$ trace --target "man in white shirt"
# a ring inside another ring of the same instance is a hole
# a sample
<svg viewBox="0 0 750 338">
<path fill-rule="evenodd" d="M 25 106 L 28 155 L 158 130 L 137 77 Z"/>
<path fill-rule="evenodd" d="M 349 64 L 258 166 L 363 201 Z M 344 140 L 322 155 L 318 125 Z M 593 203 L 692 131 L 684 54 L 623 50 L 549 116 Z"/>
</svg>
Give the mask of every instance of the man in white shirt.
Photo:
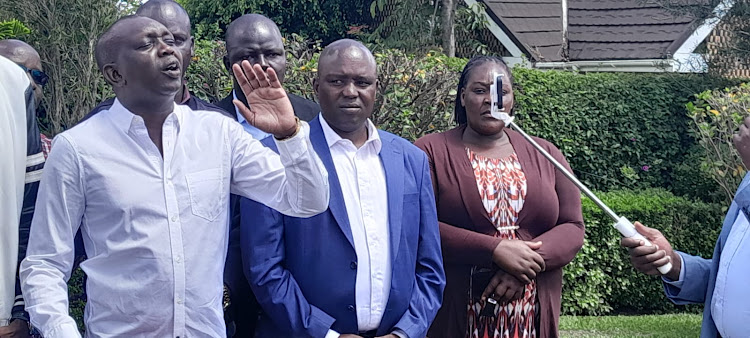
<svg viewBox="0 0 750 338">
<path fill-rule="evenodd" d="M 73 262 L 73 237 L 80 226 L 88 259 L 80 265 L 88 277 L 87 287 L 88 301 L 85 313 L 87 337 L 225 337 L 222 309 L 222 271 L 226 253 L 228 232 L 228 201 L 230 192 L 256 200 L 289 215 L 310 217 L 326 209 L 328 200 L 327 173 L 310 145 L 307 125 L 295 119 L 291 106 L 273 71 L 264 71 L 245 62 L 233 68 L 253 110 L 238 102 L 240 111 L 259 128 L 273 135 L 280 151 L 278 156 L 249 136 L 237 122 L 214 112 L 194 111 L 173 101 L 182 84 L 181 66 L 172 35 L 161 23 L 145 17 L 129 16 L 116 21 L 99 39 L 96 50 L 97 64 L 117 96 L 113 106 L 57 136 L 43 175 L 26 258 L 21 265 L 22 286 L 32 323 L 47 338 L 81 336 L 69 314 L 66 284 Z"/>
<path fill-rule="evenodd" d="M 319 117 L 310 122 L 310 139 L 330 174 L 331 202 L 327 211 L 309 219 L 282 215 L 259 203 L 245 199 L 241 202 L 241 244 L 245 273 L 264 312 L 258 322 L 256 337 L 423 337 L 440 307 L 445 280 L 432 184 L 426 155 L 406 140 L 375 128 L 369 118 L 373 111 L 377 85 L 377 72 L 374 58 L 368 49 L 356 41 L 340 40 L 329 45 L 321 54 L 314 86 L 322 111 Z M 264 145 L 275 146 L 266 139 Z"/>
<path fill-rule="evenodd" d="M 21 68 L 15 63 L 0 55 L 0 115 L 0 162 L 0 291 L 0 335 L 13 334 L 28 335 L 28 327 L 18 327 L 23 321 L 16 320 L 11 323 L 11 311 L 15 302 L 15 288 L 19 234 L 19 223 L 23 198 L 27 158 L 27 112 L 34 112 L 32 90 L 29 79 Z M 38 138 L 38 133 L 33 135 Z"/>
</svg>

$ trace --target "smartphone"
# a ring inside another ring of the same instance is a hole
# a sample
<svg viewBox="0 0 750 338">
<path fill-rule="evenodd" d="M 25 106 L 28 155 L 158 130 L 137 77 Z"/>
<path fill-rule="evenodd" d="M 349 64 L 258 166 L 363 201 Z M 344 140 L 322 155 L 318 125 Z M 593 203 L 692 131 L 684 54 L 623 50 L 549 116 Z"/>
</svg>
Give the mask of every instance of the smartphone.
<svg viewBox="0 0 750 338">
<path fill-rule="evenodd" d="M 492 105 L 491 108 L 491 112 L 504 112 L 503 101 L 503 94 L 502 90 L 503 86 L 503 74 L 494 73 L 492 76 L 492 81 L 490 90 L 491 92 L 491 101 Z"/>
</svg>

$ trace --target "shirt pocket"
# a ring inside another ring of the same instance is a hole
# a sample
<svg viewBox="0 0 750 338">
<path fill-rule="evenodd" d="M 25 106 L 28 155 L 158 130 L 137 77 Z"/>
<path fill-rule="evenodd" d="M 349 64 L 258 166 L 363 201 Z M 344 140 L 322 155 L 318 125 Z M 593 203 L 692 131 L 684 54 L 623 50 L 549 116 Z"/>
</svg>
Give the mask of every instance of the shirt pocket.
<svg viewBox="0 0 750 338">
<path fill-rule="evenodd" d="M 196 216 L 200 217 L 209 221 L 213 221 L 223 212 L 223 201 L 228 197 L 224 191 L 224 181 L 221 168 L 215 168 L 192 173 L 186 175 L 192 213 Z"/>
</svg>

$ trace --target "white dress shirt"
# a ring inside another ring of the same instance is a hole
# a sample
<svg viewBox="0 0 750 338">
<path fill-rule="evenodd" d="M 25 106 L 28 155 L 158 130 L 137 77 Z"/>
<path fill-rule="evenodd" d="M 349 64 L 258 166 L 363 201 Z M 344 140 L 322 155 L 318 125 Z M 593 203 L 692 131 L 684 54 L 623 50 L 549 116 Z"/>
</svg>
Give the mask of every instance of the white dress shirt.
<svg viewBox="0 0 750 338">
<path fill-rule="evenodd" d="M 27 119 L 26 91 L 30 85 L 29 79 L 22 69 L 15 63 L 5 58 L 0 56 L 0 101 L 0 276 L 0 326 L 8 326 L 15 300 L 15 279 L 17 263 L 19 232 L 19 223 L 23 200 L 25 171 L 27 160 Z"/>
<path fill-rule="evenodd" d="M 320 121 L 340 183 L 350 225 L 357 258 L 357 270 L 355 290 L 356 312 L 360 331 L 370 331 L 378 328 L 382 319 L 389 296 L 391 284 L 391 254 L 389 237 L 388 210 L 388 200 L 384 169 L 379 156 L 382 144 L 375 126 L 367 120 L 368 139 L 358 150 L 350 140 L 341 138 L 327 123 L 321 114 Z"/>
<path fill-rule="evenodd" d="M 730 338 L 735 337 L 748 337 L 748 323 L 750 323 L 750 307 L 747 302 L 750 298 L 750 288 L 748 288 L 748 277 L 750 277 L 750 264 L 748 260 L 750 256 L 750 224 L 743 211 L 740 211 L 722 250 L 711 305 L 711 313 L 717 328 L 722 337 Z"/>
<path fill-rule="evenodd" d="M 280 155 L 275 154 L 245 132 L 238 123 L 215 112 L 193 111 L 187 106 L 175 105 L 174 112 L 167 117 L 162 127 L 163 157 L 150 139 L 142 117 L 130 113 L 117 99 L 113 106 L 56 137 L 42 179 L 26 257 L 21 266 L 22 285 L 31 322 L 47 338 L 80 336 L 73 320 L 68 314 L 67 281 L 73 262 L 73 239 L 80 225 L 88 259 L 80 265 L 88 277 L 85 319 L 88 337 L 225 337 L 222 307 L 223 270 L 228 242 L 228 202 L 230 192 L 256 200 L 291 216 L 309 217 L 325 210 L 328 204 L 328 175 L 310 144 L 306 123 L 295 137 L 277 143 Z"/>
<path fill-rule="evenodd" d="M 747 337 L 747 324 L 750 320 L 750 308 L 747 304 L 747 300 L 750 299 L 750 290 L 747 286 L 747 281 L 750 276 L 747 259 L 750 255 L 750 223 L 743 211 L 739 211 L 726 242 L 721 252 L 720 261 L 711 303 L 711 313 L 718 332 L 723 337 Z M 663 281 L 680 289 L 684 283 L 686 272 L 684 258 L 681 262 L 681 268 L 678 280 L 674 281 L 662 277 Z"/>
</svg>

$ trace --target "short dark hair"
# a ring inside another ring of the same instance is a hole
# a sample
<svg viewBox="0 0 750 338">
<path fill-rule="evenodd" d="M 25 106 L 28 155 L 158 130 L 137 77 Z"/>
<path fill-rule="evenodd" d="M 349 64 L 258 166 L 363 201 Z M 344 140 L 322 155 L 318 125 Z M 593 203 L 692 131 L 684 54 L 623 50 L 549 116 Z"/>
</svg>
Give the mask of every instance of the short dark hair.
<svg viewBox="0 0 750 338">
<path fill-rule="evenodd" d="M 501 58 L 494 56 L 475 56 L 469 61 L 463 69 L 458 84 L 455 103 L 454 116 L 454 120 L 458 125 L 467 124 L 467 119 L 465 107 L 461 103 L 461 94 L 466 85 L 466 81 L 471 74 L 472 70 L 478 66 L 491 62 L 498 64 L 505 68 L 509 76 L 510 83 L 513 84 L 513 77 L 509 66 Z"/>
</svg>

